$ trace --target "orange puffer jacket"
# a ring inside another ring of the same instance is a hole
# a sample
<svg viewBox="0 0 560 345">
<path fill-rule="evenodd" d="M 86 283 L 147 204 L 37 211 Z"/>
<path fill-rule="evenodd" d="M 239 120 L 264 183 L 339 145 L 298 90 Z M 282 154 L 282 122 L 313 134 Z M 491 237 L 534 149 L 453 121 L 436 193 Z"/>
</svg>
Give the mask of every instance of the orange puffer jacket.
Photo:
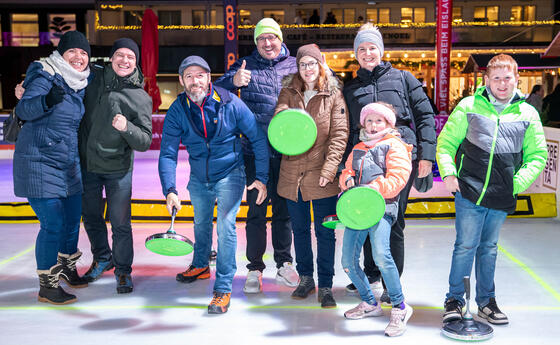
<svg viewBox="0 0 560 345">
<path fill-rule="evenodd" d="M 341 184 L 345 185 L 346 181 L 353 178 L 355 186 L 364 185 L 368 185 L 372 188 L 380 192 L 386 202 L 386 210 L 385 214 L 391 216 L 395 221 L 397 214 L 399 193 L 405 186 L 409 178 L 412 169 L 411 162 L 411 158 L 412 146 L 403 142 L 400 138 L 392 134 L 387 134 L 373 146 L 369 146 L 362 142 L 355 145 L 346 162 L 345 168 L 340 177 Z"/>
</svg>

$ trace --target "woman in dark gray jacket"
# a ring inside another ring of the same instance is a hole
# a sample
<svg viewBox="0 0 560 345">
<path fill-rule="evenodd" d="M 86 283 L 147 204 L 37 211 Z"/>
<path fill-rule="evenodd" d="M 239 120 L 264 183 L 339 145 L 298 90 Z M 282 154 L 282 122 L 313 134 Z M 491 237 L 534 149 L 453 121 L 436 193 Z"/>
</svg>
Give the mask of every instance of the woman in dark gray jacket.
<svg viewBox="0 0 560 345">
<path fill-rule="evenodd" d="M 29 66 L 24 83 L 25 93 L 16 108 L 16 114 L 25 121 L 16 143 L 13 163 L 15 196 L 26 197 L 40 222 L 40 230 L 37 237 L 35 250 L 40 286 L 38 301 L 56 304 L 68 304 L 76 301 L 76 296 L 66 293 L 59 285 L 59 277 L 73 287 L 86 287 L 87 283 L 78 277 L 75 265 L 81 254 L 77 247 L 81 210 L 82 185 L 77 140 L 77 131 L 84 112 L 83 99 L 89 76 L 89 66 L 90 46 L 84 35 L 76 31 L 70 31 L 63 35 L 56 50 L 46 59 L 34 62 Z"/>
</svg>

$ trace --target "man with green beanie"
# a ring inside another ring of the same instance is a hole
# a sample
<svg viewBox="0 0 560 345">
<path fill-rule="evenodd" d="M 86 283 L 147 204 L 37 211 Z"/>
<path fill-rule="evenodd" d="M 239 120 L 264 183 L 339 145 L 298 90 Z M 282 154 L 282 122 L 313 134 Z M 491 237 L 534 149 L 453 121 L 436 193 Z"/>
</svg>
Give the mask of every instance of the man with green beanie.
<svg viewBox="0 0 560 345">
<path fill-rule="evenodd" d="M 283 42 L 283 36 L 279 24 L 271 18 L 265 18 L 257 23 L 254 33 L 256 48 L 252 54 L 236 61 L 225 74 L 214 83 L 233 92 L 240 90 L 241 98 L 254 114 L 261 130 L 266 134 L 270 122 L 273 116 L 283 77 L 297 72 L 296 60 Z M 276 281 L 292 287 L 297 286 L 299 278 L 292 264 L 291 248 L 292 240 L 291 225 L 287 209 L 286 200 L 277 194 L 277 187 L 281 158 L 281 154 L 274 150 L 269 143 L 270 157 L 270 174 L 267 186 L 268 201 L 256 205 L 257 194 L 256 190 L 247 191 L 247 202 L 250 208 L 247 215 L 246 234 L 247 247 L 246 254 L 249 261 L 247 267 L 249 271 L 244 288 L 244 293 L 258 293 L 262 291 L 262 272 L 265 267 L 263 256 L 266 249 L 266 216 L 269 199 L 272 205 L 271 233 L 277 270 Z M 247 185 L 251 185 L 255 179 L 255 157 L 249 142 L 243 137 L 244 158 L 247 181 Z"/>
</svg>

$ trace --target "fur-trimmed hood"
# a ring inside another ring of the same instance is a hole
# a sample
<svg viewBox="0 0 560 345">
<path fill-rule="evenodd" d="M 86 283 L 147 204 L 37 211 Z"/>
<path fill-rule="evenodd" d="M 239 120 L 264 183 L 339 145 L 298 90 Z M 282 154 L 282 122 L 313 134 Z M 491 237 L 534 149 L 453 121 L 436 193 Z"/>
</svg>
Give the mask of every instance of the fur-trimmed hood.
<svg viewBox="0 0 560 345">
<path fill-rule="evenodd" d="M 317 136 L 314 144 L 308 151 L 300 155 L 282 158 L 279 181 L 277 191 L 278 195 L 293 201 L 299 201 L 299 192 L 301 192 L 301 200 L 306 201 L 336 196 L 340 192 L 336 175 L 345 150 L 348 137 L 348 116 L 346 104 L 342 93 L 340 84 L 335 76 L 331 76 L 325 87 L 307 100 L 302 91 L 303 82 L 293 74 L 283 78 L 283 87 L 279 95 L 275 113 L 288 109 L 304 109 L 313 119 L 317 127 Z M 318 182 L 321 176 L 329 181 L 325 187 L 320 187 Z"/>
<path fill-rule="evenodd" d="M 302 86 L 302 81 L 298 78 L 296 78 L 297 73 L 292 74 L 285 76 L 282 80 L 282 88 L 291 88 L 297 90 L 301 90 Z M 325 89 L 320 91 L 326 91 L 332 94 L 337 90 L 342 90 L 343 86 L 340 80 L 336 76 L 332 75 L 328 77 L 328 82 Z"/>
</svg>

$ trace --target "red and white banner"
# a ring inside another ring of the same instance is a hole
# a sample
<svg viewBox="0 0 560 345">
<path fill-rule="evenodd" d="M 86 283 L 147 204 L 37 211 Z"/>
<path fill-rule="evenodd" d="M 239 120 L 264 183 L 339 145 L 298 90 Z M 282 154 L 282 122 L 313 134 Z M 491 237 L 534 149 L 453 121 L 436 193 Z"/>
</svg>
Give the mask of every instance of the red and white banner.
<svg viewBox="0 0 560 345">
<path fill-rule="evenodd" d="M 438 0 L 437 19 L 437 38 L 436 36 L 437 48 L 436 75 L 436 105 L 440 113 L 448 114 L 449 108 L 449 92 L 450 70 L 451 41 L 452 27 L 452 8 L 453 10 L 452 0 Z"/>
</svg>

